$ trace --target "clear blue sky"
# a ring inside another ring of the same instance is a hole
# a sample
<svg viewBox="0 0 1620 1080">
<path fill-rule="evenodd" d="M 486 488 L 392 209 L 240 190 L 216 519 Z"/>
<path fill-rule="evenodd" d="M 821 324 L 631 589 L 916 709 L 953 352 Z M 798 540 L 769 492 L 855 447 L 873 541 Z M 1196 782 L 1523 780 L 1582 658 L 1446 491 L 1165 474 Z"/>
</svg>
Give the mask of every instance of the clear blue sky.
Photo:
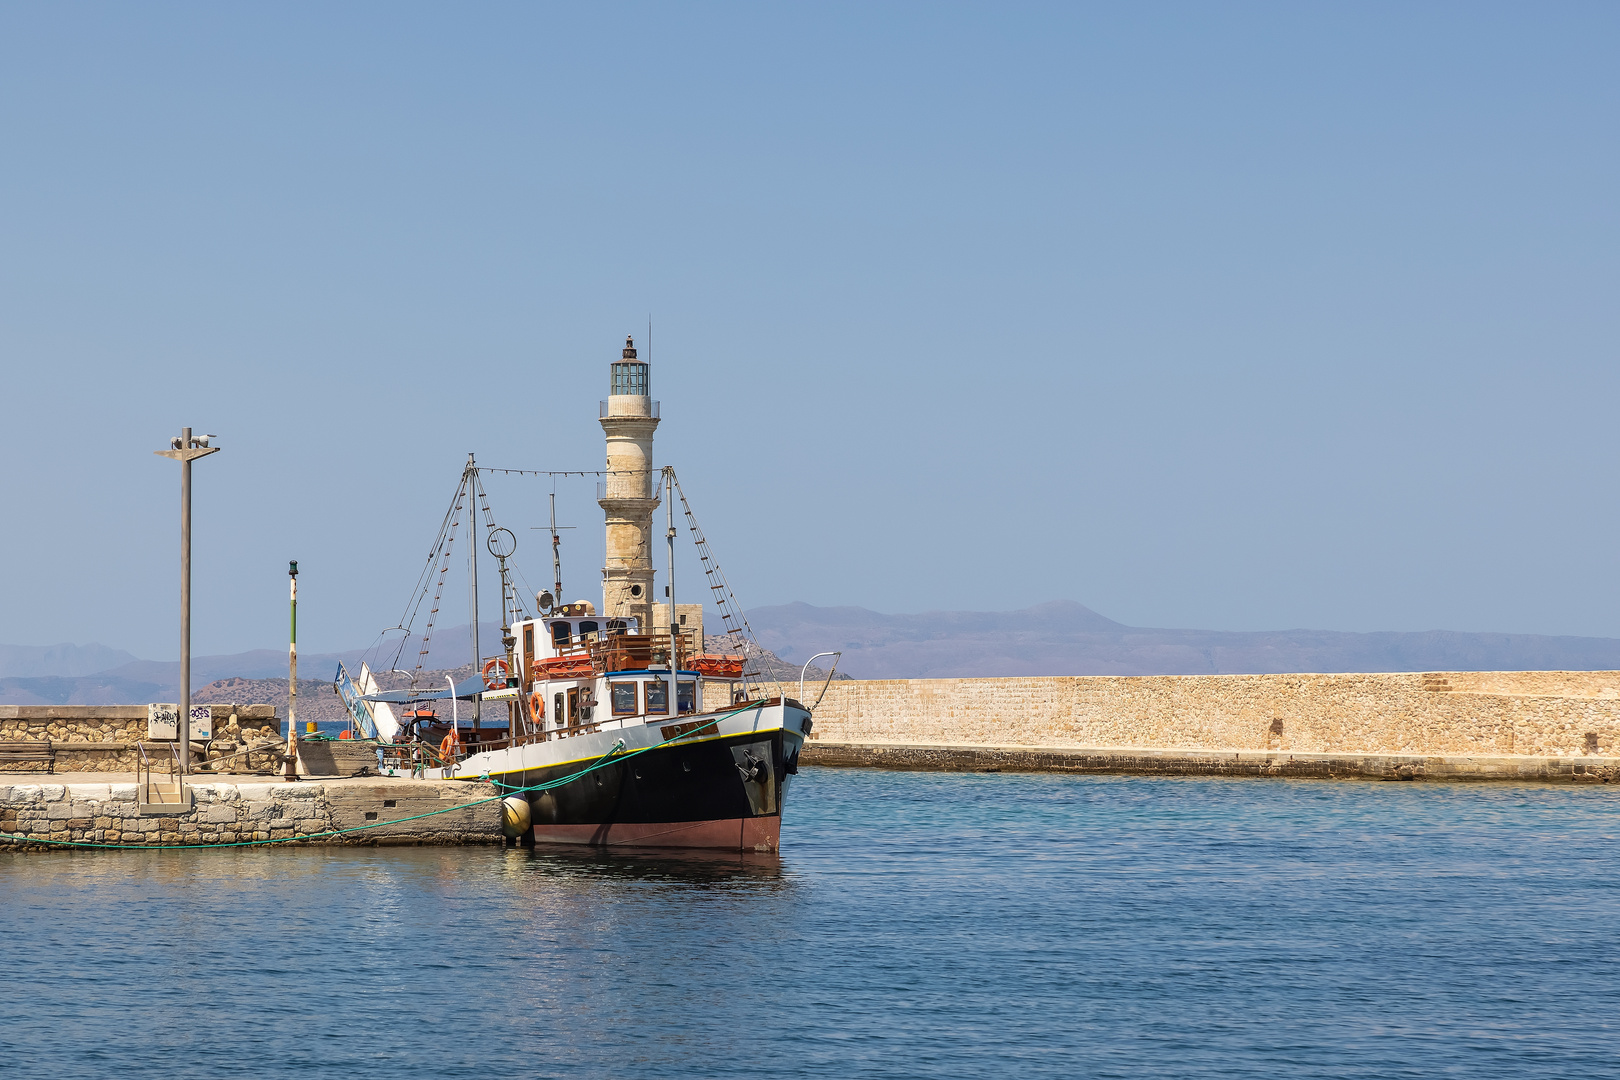
<svg viewBox="0 0 1620 1080">
<path fill-rule="evenodd" d="M 102 641 L 154 659 L 176 656 L 178 466 L 150 454 L 184 423 L 221 435 L 225 451 L 197 465 L 196 651 L 276 647 L 285 639 L 285 560 L 302 563 L 301 645 L 314 650 L 361 646 L 400 615 L 468 450 L 490 465 L 599 469 L 607 362 L 653 315 L 659 461 L 674 463 L 745 606 L 797 601 L 887 610 L 1006 609 L 1067 597 L 1134 625 L 1216 628 L 1453 629 L 1620 636 L 1620 513 L 1616 507 L 1620 317 L 1620 8 L 1612 4 L 420 5 L 390 4 L 8 4 L 0 8 L 0 355 L 4 378 L 0 641 Z M 562 484 L 569 593 L 599 597 L 600 519 L 591 484 Z M 520 535 L 527 579 L 545 580 L 544 484 L 491 481 L 496 513 Z M 466 622 L 465 592 L 450 593 L 440 623 Z"/>
</svg>

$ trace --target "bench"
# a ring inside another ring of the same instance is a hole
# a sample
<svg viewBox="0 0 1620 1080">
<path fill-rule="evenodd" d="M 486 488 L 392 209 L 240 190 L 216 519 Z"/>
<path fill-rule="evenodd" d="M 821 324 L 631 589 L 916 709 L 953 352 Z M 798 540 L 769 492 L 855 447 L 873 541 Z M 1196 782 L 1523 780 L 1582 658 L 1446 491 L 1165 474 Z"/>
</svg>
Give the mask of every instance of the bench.
<svg viewBox="0 0 1620 1080">
<path fill-rule="evenodd" d="M 42 741 L 0 741 L 0 764 L 12 762 L 43 762 L 47 764 L 47 773 L 54 772 L 54 750 L 49 740 Z"/>
</svg>

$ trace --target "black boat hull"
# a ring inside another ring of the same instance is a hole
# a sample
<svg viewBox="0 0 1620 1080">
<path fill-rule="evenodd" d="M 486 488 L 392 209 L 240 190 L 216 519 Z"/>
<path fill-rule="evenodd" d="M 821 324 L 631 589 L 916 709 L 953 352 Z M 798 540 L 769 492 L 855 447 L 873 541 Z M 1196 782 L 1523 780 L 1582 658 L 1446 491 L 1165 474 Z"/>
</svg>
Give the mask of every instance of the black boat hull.
<svg viewBox="0 0 1620 1080">
<path fill-rule="evenodd" d="M 796 773 L 798 741 L 794 739 L 789 756 L 784 756 L 785 739 L 782 730 L 768 730 L 659 746 L 603 766 L 552 789 L 524 794 L 530 806 L 533 841 L 538 844 L 694 848 L 771 852 L 778 851 L 782 805 L 790 777 Z M 577 761 L 500 775 L 497 780 L 506 788 L 526 788 L 558 780 L 581 770 Z"/>
</svg>

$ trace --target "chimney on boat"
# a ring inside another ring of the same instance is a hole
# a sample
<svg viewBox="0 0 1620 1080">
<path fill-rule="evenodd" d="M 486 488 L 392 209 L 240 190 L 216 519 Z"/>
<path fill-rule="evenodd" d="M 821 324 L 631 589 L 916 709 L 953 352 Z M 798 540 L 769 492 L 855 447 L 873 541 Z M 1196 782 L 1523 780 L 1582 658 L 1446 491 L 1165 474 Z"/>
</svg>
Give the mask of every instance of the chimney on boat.
<svg viewBox="0 0 1620 1080">
<path fill-rule="evenodd" d="M 603 574 L 603 615 L 608 618 L 637 618 L 643 634 L 650 629 L 653 595 L 652 516 L 660 501 L 653 482 L 652 451 L 653 434 L 659 422 L 659 405 L 650 398 L 649 364 L 638 358 L 632 337 L 627 337 L 621 358 L 610 365 L 610 397 L 600 405 L 599 418 L 606 437 L 607 474 L 598 494 L 606 519 L 606 563 Z"/>
</svg>

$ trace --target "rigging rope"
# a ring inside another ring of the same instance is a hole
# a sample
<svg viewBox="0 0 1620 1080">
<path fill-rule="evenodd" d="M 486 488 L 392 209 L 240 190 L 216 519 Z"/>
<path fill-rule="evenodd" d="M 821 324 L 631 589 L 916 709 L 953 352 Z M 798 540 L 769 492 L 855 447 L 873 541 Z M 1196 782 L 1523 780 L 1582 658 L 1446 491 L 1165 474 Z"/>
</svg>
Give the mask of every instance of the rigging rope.
<svg viewBox="0 0 1620 1080">
<path fill-rule="evenodd" d="M 460 520 L 460 511 L 467 486 L 467 477 L 464 473 L 447 516 L 448 530 L 440 534 L 444 537 L 442 547 L 443 560 L 427 624 L 422 637 L 422 644 L 412 676 L 411 683 L 413 689 L 423 669 L 430 646 L 430 639 L 448 572 L 456 529 Z"/>
<path fill-rule="evenodd" d="M 396 628 L 404 632 L 389 669 L 396 669 L 427 592 L 433 564 L 443 556 L 430 610 L 410 684 L 414 689 L 423 673 L 448 573 L 461 510 L 466 499 L 474 499 L 474 512 L 482 509 L 487 532 L 498 528 L 479 474 L 483 472 L 544 477 L 567 477 L 639 475 L 640 470 L 531 470 L 478 466 L 469 462 L 441 524 L 432 549 L 412 593 L 414 601 L 408 604 L 399 624 L 379 634 L 379 639 Z M 677 491 L 711 591 L 711 599 L 722 618 L 722 632 L 751 661 L 752 671 L 745 669 L 742 678 L 745 689 L 752 683 L 762 689 L 765 677 L 775 684 L 778 695 L 786 695 L 778 674 L 764 665 L 764 649 L 758 642 L 699 525 L 672 467 L 666 468 Z M 506 625 L 510 596 L 513 614 L 531 618 L 524 594 L 513 585 L 505 560 L 501 560 L 502 586 L 502 622 Z M 526 589 L 529 583 L 519 568 Z"/>
<path fill-rule="evenodd" d="M 408 602 L 397 628 L 405 631 L 395 656 L 389 667 L 395 669 L 410 637 L 410 629 L 425 597 L 433 566 L 445 542 L 447 533 L 452 532 L 459 518 L 461 490 L 460 485 L 442 521 L 434 543 L 430 549 L 423 569 L 410 595 L 416 598 L 414 603 Z M 442 590 L 443 578 L 441 573 L 440 586 Z M 435 598 L 435 611 L 438 604 Z"/>
<path fill-rule="evenodd" d="M 524 618 L 528 617 L 527 605 L 512 585 L 506 559 L 498 559 L 502 582 L 502 626 L 510 626 L 507 616 L 509 611 L 508 603 L 510 594 L 511 612 Z M 486 536 L 491 535 L 498 526 L 494 518 L 484 487 L 476 475 L 476 469 L 473 481 L 475 492 L 485 520 Z"/>
<path fill-rule="evenodd" d="M 721 615 L 726 634 L 735 640 L 746 656 L 751 643 L 753 654 L 751 658 L 756 669 L 752 672 L 744 671 L 743 678 L 745 689 L 751 676 L 757 684 L 760 679 L 764 651 L 755 637 L 747 620 L 706 540 L 672 467 L 666 467 L 682 504 L 683 511 L 710 585 L 712 598 Z M 779 678 L 765 671 L 776 685 L 778 696 L 786 697 Z"/>
<path fill-rule="evenodd" d="M 635 475 L 636 471 L 632 470 L 606 470 L 584 471 L 579 470 L 557 471 L 550 471 L 515 469 L 502 468 L 483 466 L 475 466 L 477 472 L 499 472 L 504 474 L 558 477 L 581 476 Z"/>
</svg>

